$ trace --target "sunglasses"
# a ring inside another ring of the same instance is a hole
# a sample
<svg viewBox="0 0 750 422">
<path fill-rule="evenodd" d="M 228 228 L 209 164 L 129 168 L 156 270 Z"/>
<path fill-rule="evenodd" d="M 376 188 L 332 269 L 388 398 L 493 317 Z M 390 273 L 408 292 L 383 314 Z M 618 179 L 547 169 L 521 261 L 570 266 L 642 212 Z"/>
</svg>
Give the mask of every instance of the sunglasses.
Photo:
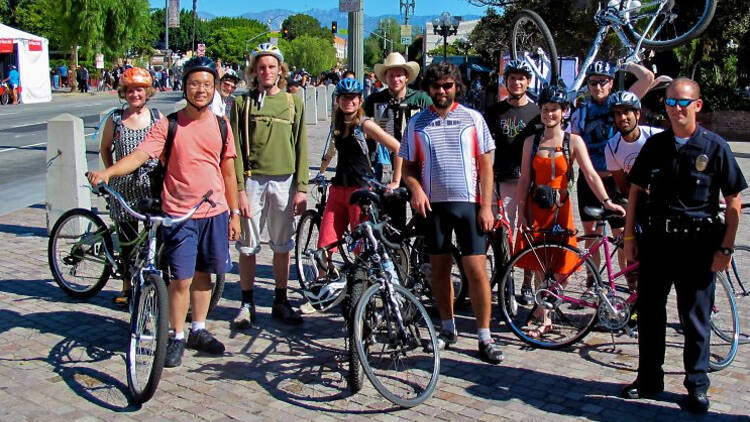
<svg viewBox="0 0 750 422">
<path fill-rule="evenodd" d="M 590 80 L 587 82 L 589 86 L 594 86 L 598 85 L 599 86 L 603 86 L 610 82 L 610 80 L 608 79 L 600 79 L 598 80 Z"/>
<path fill-rule="evenodd" d="M 698 100 L 699 100 L 699 98 L 693 99 L 685 99 L 669 98 L 665 98 L 665 103 L 667 106 L 674 107 L 678 105 L 683 108 L 688 106 L 692 103 Z"/>
<path fill-rule="evenodd" d="M 446 82 L 441 84 L 437 83 L 431 83 L 430 86 L 432 89 L 437 90 L 441 88 L 446 91 L 451 89 L 455 86 L 455 82 Z"/>
</svg>

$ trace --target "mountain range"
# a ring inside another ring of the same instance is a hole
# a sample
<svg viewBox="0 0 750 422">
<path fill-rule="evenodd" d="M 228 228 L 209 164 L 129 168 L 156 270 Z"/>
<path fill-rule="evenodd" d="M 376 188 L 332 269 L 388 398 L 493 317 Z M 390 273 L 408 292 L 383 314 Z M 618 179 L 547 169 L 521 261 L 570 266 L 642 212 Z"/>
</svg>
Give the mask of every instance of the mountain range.
<svg viewBox="0 0 750 422">
<path fill-rule="evenodd" d="M 279 28 L 284 19 L 289 16 L 300 13 L 309 15 L 315 18 L 325 27 L 329 27 L 332 21 L 337 21 L 338 29 L 347 29 L 348 25 L 347 13 L 339 12 L 338 8 L 328 9 L 329 10 L 317 9 L 312 9 L 302 12 L 296 12 L 285 9 L 274 9 L 257 12 L 250 12 L 240 15 L 243 17 L 257 20 L 264 23 L 271 21 L 272 28 Z M 374 31 L 378 26 L 379 19 L 391 18 L 395 18 L 401 23 L 403 23 L 403 16 L 394 14 L 375 16 L 364 15 L 364 25 L 365 37 L 368 32 Z M 427 22 L 430 22 L 439 15 L 415 15 L 409 17 L 409 23 L 414 27 L 420 26 L 424 27 Z M 199 11 L 198 13 L 201 18 L 210 20 L 216 17 L 215 15 Z M 480 15 L 466 15 L 462 17 L 464 21 L 480 19 Z"/>
</svg>

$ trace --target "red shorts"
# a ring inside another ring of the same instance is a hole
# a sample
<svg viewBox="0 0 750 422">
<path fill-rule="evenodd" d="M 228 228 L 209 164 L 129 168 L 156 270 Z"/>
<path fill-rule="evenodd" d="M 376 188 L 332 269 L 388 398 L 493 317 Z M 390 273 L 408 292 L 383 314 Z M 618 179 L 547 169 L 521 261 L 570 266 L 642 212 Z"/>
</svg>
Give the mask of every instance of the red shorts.
<svg viewBox="0 0 750 422">
<path fill-rule="evenodd" d="M 351 195 L 359 187 L 334 186 L 330 186 L 328 200 L 323 215 L 320 228 L 320 232 L 317 247 L 320 248 L 332 244 L 342 237 L 348 225 L 354 227 L 360 223 L 360 209 L 358 205 L 349 205 L 349 199 Z"/>
</svg>

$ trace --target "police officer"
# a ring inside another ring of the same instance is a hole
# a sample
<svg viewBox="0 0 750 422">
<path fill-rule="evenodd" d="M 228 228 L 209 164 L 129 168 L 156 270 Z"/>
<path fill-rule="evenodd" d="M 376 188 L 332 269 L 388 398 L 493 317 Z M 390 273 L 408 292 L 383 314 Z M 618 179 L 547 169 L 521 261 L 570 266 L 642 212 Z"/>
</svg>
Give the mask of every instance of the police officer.
<svg viewBox="0 0 750 422">
<path fill-rule="evenodd" d="M 628 175 L 631 184 L 625 230 L 625 250 L 627 259 L 640 259 L 639 306 L 639 366 L 637 379 L 621 391 L 624 398 L 634 399 L 653 396 L 663 391 L 666 312 L 667 297 L 673 283 L 677 294 L 678 311 L 683 322 L 685 379 L 684 384 L 688 391 L 686 406 L 690 412 L 705 413 L 709 409 L 708 388 L 710 313 L 714 292 L 714 272 L 726 270 L 730 262 L 738 224 L 741 203 L 740 192 L 748 186 L 728 145 L 720 136 L 697 125 L 696 116 L 702 106 L 699 84 L 689 78 L 678 78 L 667 88 L 665 104 L 672 128 L 648 138 Z M 725 221 L 718 220 L 720 191 L 726 201 L 727 207 Z M 643 231 L 636 235 L 636 225 Z"/>
</svg>

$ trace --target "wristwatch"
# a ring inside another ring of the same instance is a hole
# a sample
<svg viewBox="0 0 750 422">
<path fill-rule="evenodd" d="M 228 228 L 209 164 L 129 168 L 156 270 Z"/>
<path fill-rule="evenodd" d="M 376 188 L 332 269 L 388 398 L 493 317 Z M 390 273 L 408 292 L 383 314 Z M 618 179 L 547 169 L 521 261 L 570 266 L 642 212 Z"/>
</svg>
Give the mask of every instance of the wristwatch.
<svg viewBox="0 0 750 422">
<path fill-rule="evenodd" d="M 733 248 L 725 247 L 721 247 L 717 250 L 720 252 L 724 255 L 726 256 L 730 256 L 734 253 L 734 249 Z"/>
<path fill-rule="evenodd" d="M 231 212 L 231 214 L 237 215 L 241 215 L 241 213 L 239 209 L 232 209 Z"/>
</svg>

